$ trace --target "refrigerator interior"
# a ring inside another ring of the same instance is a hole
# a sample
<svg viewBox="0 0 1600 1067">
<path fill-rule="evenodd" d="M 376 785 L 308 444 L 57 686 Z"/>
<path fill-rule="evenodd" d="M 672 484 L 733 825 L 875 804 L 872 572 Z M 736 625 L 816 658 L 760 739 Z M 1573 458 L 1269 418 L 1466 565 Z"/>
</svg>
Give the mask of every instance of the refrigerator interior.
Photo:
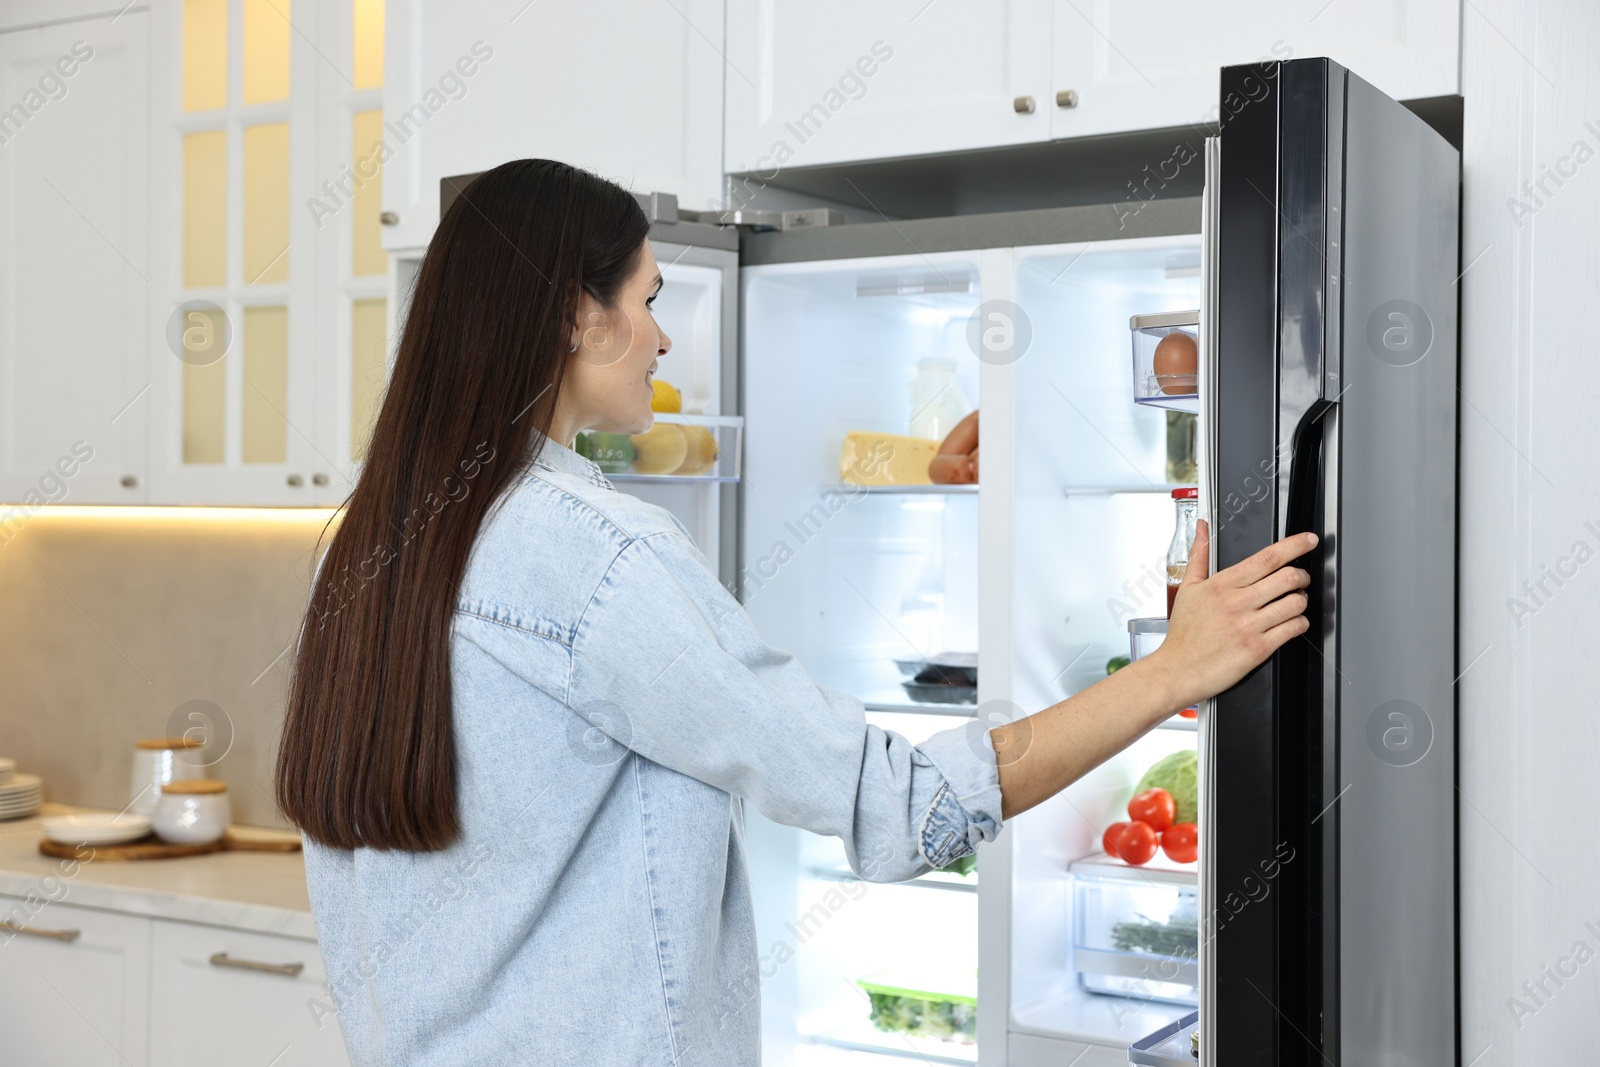
<svg viewBox="0 0 1600 1067">
<path fill-rule="evenodd" d="M 869 722 L 916 740 L 970 722 L 974 705 L 919 705 L 906 695 L 895 659 L 977 649 L 979 495 L 974 487 L 861 487 L 841 482 L 840 455 L 847 430 L 908 434 L 913 412 L 911 385 L 921 358 L 954 356 L 956 387 L 976 406 L 979 362 L 965 341 L 965 324 L 980 300 L 978 257 L 948 254 L 812 262 L 747 268 L 742 271 L 743 367 L 748 441 L 744 463 L 742 596 L 765 641 L 796 656 L 818 684 L 851 693 L 867 703 Z M 850 874 L 840 842 L 773 825 L 750 808 L 746 815 L 762 962 L 765 1063 L 838 1064 L 883 1062 L 882 1053 L 950 1063 L 974 1063 L 975 1045 L 878 1031 L 869 1020 L 870 1000 L 857 981 L 892 970 L 927 977 L 944 992 L 977 993 L 977 876 L 941 872 L 904 884 L 867 883 Z"/>
<path fill-rule="evenodd" d="M 737 415 L 737 401 L 723 360 L 733 358 L 731 332 L 726 329 L 725 314 L 731 317 L 729 276 L 736 268 L 732 253 L 651 242 L 664 279 L 655 307 L 655 319 L 673 345 L 660 359 L 655 377 L 681 390 L 685 416 Z M 730 501 L 716 481 L 626 473 L 606 475 L 618 489 L 670 510 L 682 521 L 707 559 L 717 566 L 729 526 L 722 513 Z M 734 435 L 719 436 L 719 443 L 735 441 Z"/>
<path fill-rule="evenodd" d="M 1129 320 L 1132 315 L 1196 309 L 1200 299 L 1200 239 L 1193 236 L 1016 249 L 1015 298 L 1031 320 L 1033 344 L 1015 364 L 1015 440 L 1010 699 L 1026 714 L 1078 693 L 1105 675 L 1108 658 L 1129 653 L 1128 618 L 1165 615 L 1165 556 L 1174 527 L 1174 509 L 1166 476 L 1166 412 L 1133 403 Z M 1140 775 L 1161 757 L 1196 744 L 1193 721 L 1174 718 L 1046 803 L 1010 822 L 1009 1030 L 1121 1048 L 1193 1009 L 1157 1000 L 1089 993 L 1082 988 L 1073 951 L 1074 902 L 1068 864 L 1100 852 L 1103 829 L 1127 817 L 1124 807 Z"/>
</svg>

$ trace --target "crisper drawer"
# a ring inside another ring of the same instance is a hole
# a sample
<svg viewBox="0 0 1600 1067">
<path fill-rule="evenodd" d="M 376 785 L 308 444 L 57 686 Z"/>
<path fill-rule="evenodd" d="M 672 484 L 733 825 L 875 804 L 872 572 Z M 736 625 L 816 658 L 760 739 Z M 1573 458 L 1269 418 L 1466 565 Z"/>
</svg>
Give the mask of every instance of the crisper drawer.
<svg viewBox="0 0 1600 1067">
<path fill-rule="evenodd" d="M 1073 879 L 1074 909 L 1073 959 L 1083 987 L 1089 992 L 1136 997 L 1190 1005 L 1198 1003 L 1198 902 L 1195 871 L 1154 865 L 1133 867 L 1099 853 L 1068 865 Z"/>
</svg>

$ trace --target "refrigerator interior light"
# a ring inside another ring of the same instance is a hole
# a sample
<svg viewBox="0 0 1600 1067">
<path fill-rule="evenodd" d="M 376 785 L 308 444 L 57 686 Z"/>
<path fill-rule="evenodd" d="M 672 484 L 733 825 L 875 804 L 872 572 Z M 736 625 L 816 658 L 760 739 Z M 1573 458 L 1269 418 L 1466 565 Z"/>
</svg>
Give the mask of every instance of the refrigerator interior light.
<svg viewBox="0 0 1600 1067">
<path fill-rule="evenodd" d="M 965 293 L 973 291 L 974 279 L 971 274 L 946 273 L 934 271 L 921 273 L 865 274 L 857 278 L 856 293 L 857 297 L 898 296 L 945 293 Z"/>
</svg>

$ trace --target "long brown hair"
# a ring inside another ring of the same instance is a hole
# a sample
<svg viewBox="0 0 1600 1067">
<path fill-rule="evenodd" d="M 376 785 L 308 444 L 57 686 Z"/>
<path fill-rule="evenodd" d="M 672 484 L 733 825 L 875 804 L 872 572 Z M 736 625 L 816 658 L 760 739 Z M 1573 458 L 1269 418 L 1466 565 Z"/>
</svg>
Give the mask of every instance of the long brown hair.
<svg viewBox="0 0 1600 1067">
<path fill-rule="evenodd" d="M 473 542 L 494 501 L 542 446 L 568 365 L 580 290 L 610 308 L 637 264 L 650 224 L 634 197 L 616 184 L 558 161 L 533 159 L 503 164 L 473 180 L 444 213 L 421 265 L 365 465 L 318 573 L 300 636 L 277 763 L 276 800 L 284 815 L 310 838 L 331 848 L 444 849 L 460 835 L 452 722 L 450 639 L 453 613 Z"/>
</svg>

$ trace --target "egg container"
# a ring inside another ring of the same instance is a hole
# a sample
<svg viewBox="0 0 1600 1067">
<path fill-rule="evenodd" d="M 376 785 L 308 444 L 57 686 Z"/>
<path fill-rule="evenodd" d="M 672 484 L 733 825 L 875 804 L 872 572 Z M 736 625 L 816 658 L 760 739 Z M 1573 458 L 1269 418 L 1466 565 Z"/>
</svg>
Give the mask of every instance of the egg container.
<svg viewBox="0 0 1600 1067">
<path fill-rule="evenodd" d="M 1132 316 L 1130 320 L 1132 343 L 1134 399 L 1139 404 L 1194 414 L 1198 412 L 1197 373 L 1177 375 L 1157 374 L 1154 364 L 1157 345 L 1169 334 L 1181 332 L 1196 340 L 1197 362 L 1198 352 L 1199 312 L 1194 310 Z"/>
</svg>

